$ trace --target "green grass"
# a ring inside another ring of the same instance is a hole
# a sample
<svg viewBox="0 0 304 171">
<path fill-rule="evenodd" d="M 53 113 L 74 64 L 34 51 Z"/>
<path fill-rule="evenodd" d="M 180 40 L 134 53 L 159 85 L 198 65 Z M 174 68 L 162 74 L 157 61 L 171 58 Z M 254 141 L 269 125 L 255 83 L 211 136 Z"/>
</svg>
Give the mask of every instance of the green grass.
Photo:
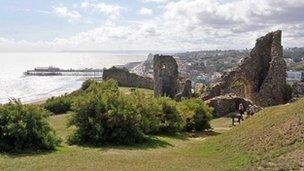
<svg viewBox="0 0 304 171">
<path fill-rule="evenodd" d="M 145 143 L 140 145 L 126 146 L 110 146 L 96 147 L 68 146 L 64 141 L 71 130 L 65 127 L 69 115 L 60 115 L 51 117 L 50 122 L 57 132 L 60 137 L 64 140 L 61 146 L 54 152 L 46 152 L 27 154 L 0 154 L 0 170 L 245 170 L 249 168 L 252 170 L 266 168 L 272 170 L 285 169 L 300 169 L 299 161 L 303 161 L 304 147 L 304 100 L 292 104 L 279 106 L 268 108 L 248 119 L 241 124 L 229 130 L 231 122 L 230 118 L 219 118 L 211 122 L 215 131 L 224 133 L 213 133 L 209 135 L 201 135 L 194 137 L 186 134 L 177 136 L 151 136 L 149 140 Z"/>
<path fill-rule="evenodd" d="M 214 131 L 220 133 L 226 132 L 227 131 L 231 129 L 232 127 L 232 119 L 229 117 L 224 117 L 220 118 L 211 120 L 210 124 L 212 125 Z"/>
<path fill-rule="evenodd" d="M 135 89 L 144 93 L 148 95 L 153 95 L 154 93 L 154 91 L 149 89 L 139 88 L 135 88 Z M 119 87 L 119 90 L 126 94 L 130 94 L 131 92 L 132 87 Z"/>
<path fill-rule="evenodd" d="M 226 157 L 224 160 L 229 163 L 231 167 L 238 168 L 249 168 L 277 170 L 290 170 L 288 169 L 297 170 L 304 167 L 303 159 L 304 157 L 304 100 L 301 100 L 294 103 L 267 108 L 248 119 L 238 126 L 227 132 L 213 138 L 209 139 L 202 144 L 200 152 L 203 155 L 209 153 L 216 156 L 220 154 L 224 155 Z M 221 122 L 219 119 L 214 122 Z"/>
<path fill-rule="evenodd" d="M 192 136 L 188 135 L 166 136 L 151 136 L 149 140 L 144 144 L 129 146 L 115 146 L 93 147 L 69 146 L 64 142 L 71 130 L 66 128 L 66 123 L 68 119 L 69 115 L 58 115 L 50 118 L 50 123 L 55 129 L 58 135 L 62 137 L 63 141 L 62 146 L 58 148 L 55 152 L 47 152 L 28 154 L 18 154 L 20 155 L 4 154 L 0 155 L 0 170 L 81 170 L 85 169 L 90 170 L 155 170 L 200 170 L 204 168 L 208 170 L 219 169 L 223 169 L 225 165 L 217 165 L 221 161 L 217 157 L 211 158 L 209 156 L 203 157 L 197 153 L 200 149 L 202 143 L 207 136 L 206 135 Z"/>
</svg>

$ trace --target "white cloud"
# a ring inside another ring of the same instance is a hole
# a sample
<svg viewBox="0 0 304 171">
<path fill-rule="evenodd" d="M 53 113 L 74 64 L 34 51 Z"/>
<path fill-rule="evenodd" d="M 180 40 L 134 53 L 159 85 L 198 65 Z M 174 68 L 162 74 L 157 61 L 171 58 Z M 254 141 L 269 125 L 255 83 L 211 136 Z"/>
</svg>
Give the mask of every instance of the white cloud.
<svg viewBox="0 0 304 171">
<path fill-rule="evenodd" d="M 77 49 L 84 50 L 184 50 L 217 49 L 234 49 L 249 48 L 253 47 L 256 39 L 268 32 L 278 29 L 283 29 L 283 42 L 285 47 L 299 46 L 303 46 L 304 42 L 304 1 L 300 0 L 235 0 L 227 3 L 223 3 L 218 0 L 180 0 L 171 2 L 165 5 L 164 11 L 163 15 L 147 20 L 139 20 L 122 25 L 117 23 L 115 20 L 91 30 L 76 34 L 69 38 L 57 38 L 49 42 L 22 42 L 0 39 L 0 48 L 5 49 L 9 46 L 15 46 L 19 48 L 23 46 L 30 49 L 60 49 L 73 50 Z M 118 17 L 123 7 L 114 7 L 111 5 L 91 1 L 82 4 L 80 8 L 91 10 L 95 10 L 113 18 Z M 63 9 L 60 13 L 67 18 L 72 18 L 68 11 Z M 147 14 L 150 12 L 142 12 Z"/>
<path fill-rule="evenodd" d="M 153 10 L 151 9 L 145 8 L 141 8 L 138 13 L 142 15 L 150 16 L 153 15 Z"/>
<path fill-rule="evenodd" d="M 114 19 L 118 17 L 123 9 L 124 9 L 123 7 L 116 5 L 107 4 L 103 2 L 99 3 L 91 2 L 87 1 L 80 4 L 83 9 L 93 10 L 97 10 L 96 11 L 108 16 L 112 19 Z"/>
<path fill-rule="evenodd" d="M 82 17 L 81 14 L 77 11 L 68 9 L 67 7 L 62 6 L 60 7 L 53 7 L 53 12 L 57 15 L 61 17 L 65 18 L 71 23 L 79 21 Z"/>
<path fill-rule="evenodd" d="M 181 1 L 169 3 L 166 7 L 165 17 L 170 20 L 174 20 L 180 24 L 187 25 L 191 27 L 195 26 L 208 26 L 216 29 L 219 28 L 229 28 L 233 27 L 236 32 L 251 30 L 256 30 L 267 27 L 267 25 L 271 25 L 284 23 L 297 22 L 303 20 L 303 15 L 299 14 L 304 10 L 304 1 L 298 0 L 290 0 L 292 1 L 284 0 L 238 0 L 227 3 L 220 3 L 219 1 L 211 0 L 179 0 Z"/>
<path fill-rule="evenodd" d="M 142 0 L 142 2 L 146 2 L 144 3 L 149 2 L 160 3 L 164 3 L 169 1 L 167 0 Z"/>
</svg>

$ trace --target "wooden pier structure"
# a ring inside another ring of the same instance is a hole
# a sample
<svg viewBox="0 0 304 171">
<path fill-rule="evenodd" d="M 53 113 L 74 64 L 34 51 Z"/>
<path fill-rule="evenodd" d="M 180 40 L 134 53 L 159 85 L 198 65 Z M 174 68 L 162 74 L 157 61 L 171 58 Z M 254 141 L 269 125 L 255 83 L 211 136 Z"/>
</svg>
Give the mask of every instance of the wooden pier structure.
<svg viewBox="0 0 304 171">
<path fill-rule="evenodd" d="M 24 73 L 25 76 L 94 76 L 92 77 L 102 76 L 103 70 L 104 69 L 62 69 L 54 67 L 39 67 L 32 70 L 28 70 L 25 72 Z"/>
</svg>

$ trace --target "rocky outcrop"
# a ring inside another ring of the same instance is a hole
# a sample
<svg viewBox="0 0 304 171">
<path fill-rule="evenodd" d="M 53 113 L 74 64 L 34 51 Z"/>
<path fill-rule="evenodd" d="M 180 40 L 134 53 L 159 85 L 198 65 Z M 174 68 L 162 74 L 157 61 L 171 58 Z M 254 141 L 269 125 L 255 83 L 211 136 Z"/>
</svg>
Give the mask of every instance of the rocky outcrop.
<svg viewBox="0 0 304 171">
<path fill-rule="evenodd" d="M 206 101 L 206 104 L 214 108 L 213 115 L 217 117 L 221 117 L 231 113 L 234 112 L 238 111 L 239 104 L 242 103 L 246 110 L 250 105 L 254 105 L 253 104 L 250 100 L 239 97 L 232 95 L 225 95 L 223 96 L 218 96 L 214 98 L 210 99 Z"/>
<path fill-rule="evenodd" d="M 155 96 L 167 96 L 173 98 L 175 98 L 176 94 L 178 91 L 178 66 L 174 58 L 171 56 L 155 55 L 153 59 L 154 80 L 154 92 Z"/>
<path fill-rule="evenodd" d="M 245 58 L 239 67 L 234 70 L 224 74 L 223 75 L 218 83 L 214 85 L 208 93 L 204 96 L 204 100 L 210 99 L 218 96 L 233 92 L 231 86 L 237 81 L 244 83 L 244 98 L 250 99 L 253 103 L 262 106 L 268 106 L 280 104 L 285 103 L 286 99 L 284 98 L 286 91 L 286 73 L 287 67 L 285 62 L 283 58 L 283 48 L 281 44 L 281 37 L 282 33 L 279 29 L 279 31 L 272 32 L 258 39 L 254 48 L 250 53 L 250 57 Z"/>
<path fill-rule="evenodd" d="M 119 86 L 132 87 L 143 88 L 152 89 L 154 88 L 154 84 L 153 79 L 140 76 L 133 73 L 131 73 L 126 69 L 113 67 L 111 68 L 106 70 L 106 68 L 103 72 L 103 78 L 104 82 L 106 80 L 112 79 L 117 81 Z"/>
<path fill-rule="evenodd" d="M 192 90 L 192 84 L 191 80 L 186 80 L 183 91 L 180 93 L 179 93 L 175 96 L 175 100 L 179 101 L 183 98 L 187 98 L 185 99 L 191 98 L 192 94 L 191 88 Z"/>
</svg>

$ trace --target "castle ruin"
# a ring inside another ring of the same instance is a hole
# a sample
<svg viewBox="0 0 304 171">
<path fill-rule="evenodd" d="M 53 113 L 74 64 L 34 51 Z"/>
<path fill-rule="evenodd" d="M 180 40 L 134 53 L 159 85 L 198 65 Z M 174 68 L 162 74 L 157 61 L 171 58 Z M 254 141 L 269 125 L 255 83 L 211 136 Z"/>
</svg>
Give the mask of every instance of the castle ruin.
<svg viewBox="0 0 304 171">
<path fill-rule="evenodd" d="M 192 94 L 192 84 L 191 80 L 187 79 L 189 80 L 186 80 L 184 87 L 182 91 L 183 92 L 178 93 L 175 97 L 175 100 L 179 101 L 183 99 L 181 98 L 185 98 L 187 99 L 191 98 Z"/>
<path fill-rule="evenodd" d="M 154 88 L 154 84 L 153 79 L 145 77 L 140 76 L 133 73 L 131 73 L 126 69 L 113 67 L 109 69 L 105 69 L 103 72 L 103 80 L 105 81 L 111 79 L 116 80 L 119 86 L 131 87 L 142 88 L 152 89 Z"/>
<path fill-rule="evenodd" d="M 174 99 L 178 91 L 178 66 L 174 58 L 171 56 L 155 55 L 153 60 L 154 78 L 154 92 L 155 96 L 167 96 Z"/>
<path fill-rule="evenodd" d="M 277 30 L 279 31 L 272 32 L 258 39 L 257 40 L 254 48 L 251 52 L 249 57 L 245 58 L 240 66 L 234 70 L 230 72 L 223 74 L 220 81 L 215 85 L 211 89 L 204 97 L 204 101 L 218 96 L 228 94 L 233 92 L 231 86 L 236 82 L 242 82 L 244 86 L 244 92 L 243 94 L 244 98 L 250 99 L 253 103 L 262 106 L 270 106 L 285 103 L 287 99 L 286 98 L 286 73 L 287 67 L 285 62 L 283 58 L 283 48 L 281 42 L 282 30 Z"/>
</svg>

